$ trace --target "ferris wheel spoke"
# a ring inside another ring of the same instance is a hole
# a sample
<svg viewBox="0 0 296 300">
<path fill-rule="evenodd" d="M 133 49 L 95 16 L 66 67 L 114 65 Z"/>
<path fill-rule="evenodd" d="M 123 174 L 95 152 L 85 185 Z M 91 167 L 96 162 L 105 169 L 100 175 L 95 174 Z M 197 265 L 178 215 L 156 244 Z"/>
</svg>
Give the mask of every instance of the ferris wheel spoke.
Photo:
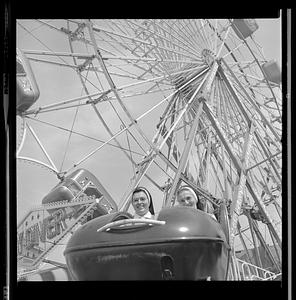
<svg viewBox="0 0 296 300">
<path fill-rule="evenodd" d="M 275 99 L 272 97 L 268 97 L 268 95 L 264 92 L 262 88 L 260 89 L 254 89 L 254 96 L 255 94 L 262 99 L 263 102 L 264 100 L 263 104 L 259 104 L 263 107 L 267 104 L 271 102 L 279 101 L 278 100 L 278 96 L 277 99 Z M 259 103 L 258 100 L 255 102 Z M 265 85 L 264 87 L 266 88 Z M 267 105 L 266 107 L 268 107 Z"/>
<path fill-rule="evenodd" d="M 262 164 L 268 161 L 269 161 L 274 158 L 280 155 L 281 153 L 282 155 L 282 151 L 280 151 L 276 153 L 271 155 L 259 162 L 254 164 L 254 165 L 249 167 L 248 170 L 250 170 L 256 167 L 257 167 Z"/>
<path fill-rule="evenodd" d="M 194 56 L 196 56 L 196 50 L 195 52 L 194 48 L 188 47 L 189 46 L 178 39 L 174 35 L 170 34 L 171 39 L 169 39 L 164 35 L 159 34 L 157 31 L 152 31 L 130 20 L 126 20 L 131 23 L 135 25 L 142 29 L 145 33 L 149 33 L 153 38 L 155 41 L 161 43 L 164 48 L 166 43 L 169 47 L 169 48 L 176 49 L 187 52 L 191 53 Z M 177 44 L 175 43 L 172 38 L 175 38 L 177 41 L 182 43 L 182 47 L 180 44 L 181 43 Z M 154 24 L 156 25 L 160 28 L 159 24 L 157 23 Z M 167 32 L 162 27 L 161 29 L 165 32 Z M 185 48 L 183 45 L 185 44 Z"/>
<path fill-rule="evenodd" d="M 114 134 L 105 121 L 94 104 L 92 106 L 101 122 L 111 138 Z M 132 156 L 132 152 L 130 148 L 129 139 L 128 141 L 129 148 L 129 152 L 125 151 L 122 152 L 125 154 L 125 155 L 130 161 L 132 165 L 134 171 L 136 170 L 134 169 L 137 165 L 137 164 L 133 158 Z M 124 149 L 118 140 L 115 138 L 114 140 L 117 145 L 120 149 Z M 132 134 L 133 139 L 137 142 L 137 141 L 133 135 Z M 144 149 L 138 144 L 142 149 L 144 154 Z M 128 139 L 128 135 L 127 134 L 127 139 Z M 121 119 L 122 125 L 123 123 Z M 129 133 L 131 134 L 130 131 Z M 123 127 L 124 129 L 124 126 Z"/>
<path fill-rule="evenodd" d="M 146 71 L 145 64 L 149 67 L 150 65 L 149 59 L 145 62 L 142 59 L 139 54 L 134 53 L 130 50 L 133 46 L 132 44 L 131 47 L 130 47 L 123 42 L 124 43 L 119 43 L 122 47 L 124 49 L 130 52 L 135 56 L 133 57 L 139 57 L 137 58 L 135 63 L 132 63 L 130 64 L 134 66 L 132 67 L 138 68 Z M 115 44 L 115 45 L 110 45 L 115 49 L 115 53 L 112 53 L 112 56 L 108 58 L 111 59 L 117 57 L 118 57 L 117 51 L 118 53 L 118 47 L 114 47 L 118 44 L 118 42 L 113 36 L 109 36 L 114 40 Z M 121 57 L 127 56 L 125 55 L 127 54 L 122 51 L 120 51 L 121 56 L 120 60 L 124 59 Z M 143 66 L 140 67 L 138 64 L 139 60 L 143 62 Z M 104 57 L 103 57 L 103 59 L 109 59 Z M 98 47 L 97 45 L 98 49 L 101 49 Z"/>
<path fill-rule="evenodd" d="M 217 206 L 217 202 L 216 204 L 214 200 L 213 202 L 212 196 L 210 193 L 199 186 L 195 183 L 190 180 L 182 173 L 181 173 L 180 177 L 186 184 L 190 185 L 199 192 L 202 197 L 206 198 L 206 200 L 210 202 L 215 206 Z M 169 160 L 160 150 L 159 154 L 159 158 L 161 158 L 161 160 L 169 166 L 169 168 L 175 172 L 176 172 L 178 168 L 173 164 L 171 160 Z"/>
<path fill-rule="evenodd" d="M 76 66 L 74 65 L 62 63 L 49 60 L 39 59 L 31 57 L 29 57 L 27 58 L 31 61 L 38 62 L 39 64 L 39 62 L 48 64 L 52 64 L 58 66 L 67 67 L 69 68 L 76 69 Z"/>
<path fill-rule="evenodd" d="M 39 19 L 37 19 L 35 20 L 41 24 L 41 25 L 46 26 L 51 29 L 62 34 L 65 34 L 65 32 L 59 28 L 49 23 Z M 16 22 L 19 24 L 20 24 L 20 22 Z M 32 30 L 31 31 L 32 33 Z"/>
<path fill-rule="evenodd" d="M 197 37 L 196 38 L 194 46 L 198 45 L 198 43 L 200 48 L 201 46 L 201 50 L 208 48 L 207 40 L 206 39 L 200 27 L 200 20 L 187 20 L 187 23 L 184 19 L 184 24 L 186 25 L 182 28 L 186 28 L 188 25 L 189 30 L 188 31 L 189 34 L 188 37 Z M 190 40 L 189 38 L 187 39 Z"/>
<path fill-rule="evenodd" d="M 259 227 L 256 221 L 254 220 L 252 220 L 253 224 L 253 227 L 258 238 L 262 247 L 265 249 L 267 256 L 270 261 L 272 265 L 276 266 L 276 267 L 279 273 L 281 270 L 281 269 L 279 265 L 275 259 L 269 248 L 267 246 L 264 238 L 261 232 L 260 231 Z"/>
<path fill-rule="evenodd" d="M 118 30 L 122 33 L 127 35 L 130 34 L 130 30 L 131 31 L 133 32 L 134 30 L 127 21 L 127 19 L 123 19 L 125 20 L 120 20 L 120 23 L 118 23 L 113 20 L 107 20 L 107 22 L 106 23 L 111 30 L 114 30 L 115 27 L 117 31 Z M 136 37 L 140 35 L 141 34 L 136 34 Z"/>
<path fill-rule="evenodd" d="M 146 164 L 139 173 L 138 177 L 134 184 L 122 201 L 122 206 L 124 210 L 127 210 L 130 204 L 130 201 L 128 201 L 130 195 L 133 189 L 138 183 L 151 165 L 155 158 L 156 154 L 160 152 L 163 147 L 166 143 L 171 134 L 177 125 L 180 121 L 185 112 L 187 111 L 194 99 L 196 94 L 198 93 L 201 87 L 205 81 L 206 77 L 204 77 L 204 78 L 197 89 L 196 89 L 194 93 L 177 118 L 175 122 L 170 128 L 163 139 L 160 143 L 157 143 L 156 137 L 160 135 L 158 133 L 153 140 L 154 140 L 154 145 L 150 145 L 151 149 L 148 155 L 146 160 L 147 162 Z M 180 172 L 179 170 L 178 176 L 180 176 Z M 165 158 L 165 162 L 167 161 Z M 155 152 L 155 154 L 152 153 Z"/>
<path fill-rule="evenodd" d="M 231 175 L 236 173 L 236 170 L 233 165 L 232 167 L 230 164 L 230 160 L 228 158 L 226 161 L 226 154 L 224 150 L 224 146 L 223 145 L 221 146 L 222 150 L 220 155 L 217 150 L 216 148 L 213 152 L 213 154 L 218 163 L 220 167 L 223 171 L 224 181 L 225 196 L 226 198 L 224 199 L 231 199 L 232 197 L 231 192 L 228 187 L 228 185 L 231 187 L 235 185 L 234 180 L 235 178 Z M 229 189 L 229 193 L 228 191 Z"/>
<path fill-rule="evenodd" d="M 211 29 L 210 31 L 209 24 L 208 20 L 204 19 L 201 21 L 203 21 L 205 25 L 204 25 L 206 29 L 207 36 L 209 41 L 210 47 L 210 51 L 211 49 L 212 53 L 216 53 L 214 52 L 215 50 L 215 40 L 216 36 L 214 31 L 213 33 Z M 216 41 L 217 43 L 217 40 Z"/>
<path fill-rule="evenodd" d="M 199 125 L 199 120 L 203 107 L 203 102 L 199 103 L 198 111 L 195 117 L 194 122 L 191 127 L 190 131 L 188 135 L 188 140 L 186 141 L 186 145 L 181 156 L 179 164 L 178 169 L 175 175 L 170 191 L 166 201 L 166 206 L 171 203 L 176 188 L 179 181 L 180 175 L 184 172 L 186 165 L 188 157 L 189 152 L 191 148 L 197 129 L 198 123 Z"/>
<path fill-rule="evenodd" d="M 50 52 L 44 51 L 34 51 L 33 54 L 37 54 L 50 55 L 50 53 L 56 57 L 60 60 L 65 64 L 68 65 L 68 63 L 61 57 L 67 55 L 64 53 L 60 55 L 56 55 L 54 51 L 51 49 L 36 36 L 29 31 L 22 25 L 19 22 L 19 25 L 35 39 L 47 49 L 51 51 Z M 28 49 L 26 53 L 25 51 L 25 54 L 30 54 L 29 50 Z M 45 54 L 41 53 L 44 52 Z"/>
<path fill-rule="evenodd" d="M 234 100 L 239 110 L 240 114 L 244 117 L 244 121 L 245 121 L 247 125 L 250 125 L 250 118 L 248 114 L 245 109 L 236 93 L 236 92 L 231 83 L 228 79 L 224 72 L 220 68 L 219 73 L 222 77 L 227 87 L 227 89 L 230 93 L 232 97 L 230 98 Z"/>
<path fill-rule="evenodd" d="M 186 37 L 189 39 L 187 40 L 192 40 L 193 45 L 198 49 L 200 49 L 200 52 L 201 54 L 204 49 L 209 49 L 207 42 L 201 31 L 197 20 L 193 20 L 189 19 L 186 23 L 184 20 L 185 26 L 182 28 L 186 28 L 188 25 L 188 34 Z"/>
<path fill-rule="evenodd" d="M 93 28 L 94 31 L 97 32 L 103 31 L 112 35 L 121 37 L 131 41 L 132 42 L 137 42 L 142 45 L 153 46 L 163 50 L 166 50 L 173 53 L 179 54 L 184 57 L 192 58 L 196 58 L 194 56 L 190 55 L 189 55 L 185 52 L 181 52 L 167 47 L 159 46 L 158 46 L 154 43 L 148 42 L 144 40 L 126 35 L 115 32 L 113 32 L 104 28 L 94 25 Z"/>
<path fill-rule="evenodd" d="M 240 71 L 233 71 L 234 74 L 238 74 L 237 75 L 239 79 L 243 77 L 244 78 L 246 77 L 255 81 L 255 84 L 254 82 L 253 86 L 260 83 L 261 83 L 265 82 L 263 80 L 265 79 L 257 77 L 249 74 L 243 73 Z"/>
<path fill-rule="evenodd" d="M 205 48 L 204 43 L 203 37 L 201 35 L 199 30 L 192 21 L 194 21 L 190 19 L 186 20 L 183 20 L 181 24 L 180 22 L 181 27 L 176 29 L 179 33 L 180 37 L 182 40 L 186 39 L 190 45 L 195 48 L 198 52 L 198 56 L 201 57 L 202 50 Z"/>
<path fill-rule="evenodd" d="M 214 29 L 215 37 L 214 47 L 213 49 L 214 53 L 217 53 L 217 46 L 218 38 L 217 31 L 218 21 L 219 20 L 215 19 L 215 25 Z M 208 22 L 209 24 L 209 28 L 211 24 L 210 23 L 210 22 Z"/>
<path fill-rule="evenodd" d="M 26 54 L 37 55 L 51 56 L 60 57 L 72 57 L 84 59 L 89 59 L 94 58 L 94 56 L 89 54 L 81 53 L 75 53 L 71 51 L 69 52 L 58 52 L 51 50 L 52 51 L 36 50 L 24 50 L 22 51 Z"/>
<path fill-rule="evenodd" d="M 98 101 L 108 94 L 111 91 L 109 90 L 110 91 L 100 92 L 95 92 L 97 93 L 82 96 L 73 98 L 68 100 L 65 100 L 51 104 L 40 107 L 36 109 L 29 110 L 22 114 L 25 116 L 29 116 L 27 115 L 33 114 L 35 115 L 44 110 L 44 111 L 47 109 L 58 108 L 63 105 L 72 103 L 80 101 L 86 98 L 91 97 L 99 96 L 100 97 L 96 100 Z"/>
<path fill-rule="evenodd" d="M 225 95 L 225 101 L 226 107 L 228 110 L 228 114 L 232 123 L 232 127 L 234 128 L 234 132 L 239 132 L 243 135 L 245 132 L 250 123 L 250 119 L 245 110 L 240 104 L 241 102 L 238 98 L 236 94 L 229 84 L 228 85 L 228 81 L 226 84 L 227 88 L 224 93 Z"/>
<path fill-rule="evenodd" d="M 192 60 L 180 59 L 176 58 L 176 59 L 169 58 L 165 58 L 151 57 L 152 58 L 146 57 L 142 57 L 122 56 L 116 56 L 106 55 L 102 55 L 103 60 L 114 60 L 112 59 L 123 61 L 131 61 L 135 60 L 137 63 L 140 62 L 160 62 L 158 63 L 167 62 L 173 62 L 185 64 L 187 63 L 188 64 L 197 63 L 201 61 L 199 60 Z"/>
<path fill-rule="evenodd" d="M 225 34 L 219 49 L 216 55 L 216 57 L 220 57 L 220 54 L 223 48 L 226 44 L 226 41 L 228 37 L 230 29 L 230 28 L 229 26 Z"/>
<path fill-rule="evenodd" d="M 96 45 L 93 32 L 93 27 L 89 21 L 88 23 L 88 27 L 90 35 L 97 53 L 96 52 L 96 56 L 99 61 L 102 68 L 103 69 L 108 82 L 113 92 L 122 108 L 125 112 L 128 117 L 139 133 L 150 146 L 153 149 L 153 145 L 135 121 L 120 98 L 120 97 L 110 76 L 105 66 L 101 56 L 98 50 L 97 48 L 96 50 Z"/>
<path fill-rule="evenodd" d="M 206 30 L 205 27 L 207 24 L 207 22 L 203 22 L 205 21 L 203 19 L 199 19 L 200 27 L 202 34 L 206 42 L 207 47 L 210 51 L 211 50 L 213 49 L 212 44 L 212 42 L 208 35 L 209 33 L 210 32 Z"/>
<path fill-rule="evenodd" d="M 163 73 L 161 72 L 160 72 L 158 68 L 154 67 L 154 68 L 155 69 L 151 68 L 151 61 L 152 63 L 154 59 L 156 63 L 157 62 L 160 62 L 160 58 L 159 60 L 157 57 L 150 60 L 146 57 L 148 53 L 148 52 L 145 53 L 141 56 L 131 50 L 131 47 L 126 47 L 128 46 L 124 45 L 124 48 L 129 51 L 138 58 L 136 60 L 135 62 L 129 62 L 129 64 L 136 68 L 144 71 L 144 75 L 145 74 L 148 72 L 155 76 L 156 76 Z M 142 75 L 134 75 L 135 77 L 135 79 L 139 80 Z M 141 66 L 137 63 L 140 62 L 141 62 L 142 65 Z M 148 70 L 147 68 L 148 66 Z"/>
<path fill-rule="evenodd" d="M 43 63 L 51 64 L 63 67 L 67 67 L 72 69 L 76 71 L 87 71 L 87 72 L 91 71 L 99 73 L 103 73 L 103 71 L 93 66 L 90 62 L 86 61 L 87 62 L 77 66 L 69 64 L 60 63 L 48 60 L 37 59 L 35 58 L 29 57 L 29 60 L 32 61 Z M 126 78 L 138 80 L 138 76 L 129 72 L 124 71 L 124 73 L 120 73 L 112 72 L 111 70 L 110 74 L 116 76 L 124 78 Z M 115 67 L 121 70 L 121 71 L 124 70 L 115 65 L 114 67 Z M 133 63 L 129 63 L 128 65 L 134 64 Z"/>
<path fill-rule="evenodd" d="M 278 172 L 279 166 L 276 166 L 276 161 L 270 158 L 272 156 L 269 150 L 264 144 L 261 140 L 261 139 L 257 132 L 255 130 L 255 136 L 261 147 L 266 157 L 269 157 L 269 163 L 270 163 L 276 175 L 280 182 L 281 178 L 280 174 Z"/>
<path fill-rule="evenodd" d="M 79 106 L 77 106 L 75 112 L 72 123 L 71 128 L 69 133 L 67 142 L 64 153 L 63 158 L 61 163 L 60 172 L 61 172 L 66 158 L 67 152 L 68 152 L 71 138 L 73 129 L 77 118 L 77 114 L 78 112 Z M 88 90 L 85 83 L 85 81 L 88 79 L 83 80 L 83 77 L 80 70 L 79 72 L 78 70 L 77 74 L 80 80 L 82 86 L 85 93 L 88 97 L 88 101 L 92 101 L 91 96 L 90 98 Z M 72 41 L 69 36 L 68 40 L 71 52 L 72 54 L 74 51 Z M 77 61 L 75 56 L 72 57 L 75 66 L 77 66 Z M 69 29 L 69 21 L 67 25 L 68 29 Z M 92 102 L 91 105 L 94 105 Z"/>
<path fill-rule="evenodd" d="M 126 131 L 131 127 L 135 125 L 135 123 L 136 123 L 148 114 L 155 109 L 164 102 L 172 95 L 170 95 L 161 101 L 156 105 L 147 111 L 139 117 L 126 127 L 126 126 L 115 134 L 108 140 L 103 143 L 103 144 L 96 148 L 81 159 L 76 163 L 75 162 L 74 166 L 67 170 L 66 173 L 68 173 L 71 169 L 76 167 L 86 160 L 88 159 L 96 153 L 106 145 L 108 144 L 114 139 L 121 134 Z M 201 73 L 197 76 L 199 76 L 203 73 Z M 208 70 L 204 70 L 203 72 L 207 71 Z M 162 148 L 163 145 L 159 147 Z M 151 147 L 151 143 L 149 143 L 150 145 Z M 154 148 L 152 145 L 152 149 Z M 205 80 L 204 78 L 203 82 Z M 173 95 L 175 93 L 174 91 Z M 168 134 L 167 138 L 169 136 Z M 190 82 L 186 83 L 187 84 Z"/>
<path fill-rule="evenodd" d="M 70 131 L 71 130 L 60 126 L 59 126 L 43 121 L 39 119 L 33 119 L 29 117 L 26 117 L 32 121 L 38 122 L 54 128 L 64 131 L 69 133 Z M 72 130 L 72 134 L 91 140 L 97 141 L 101 143 L 105 143 L 106 141 L 84 134 L 83 133 Z M 114 147 L 125 151 L 129 151 L 129 150 L 128 148 L 124 148 L 124 147 L 121 148 L 116 145 L 112 144 L 113 143 L 108 143 L 108 146 Z M 141 153 L 134 150 L 130 150 L 130 153 L 131 152 L 136 155 L 143 156 L 143 154 L 144 152 Z"/>
<path fill-rule="evenodd" d="M 158 23 L 160 22 L 155 23 L 159 28 L 165 32 L 172 38 L 186 47 L 191 50 L 191 53 L 197 58 L 201 58 L 200 54 L 197 52 L 195 47 L 193 47 L 189 40 L 184 40 L 180 34 L 174 27 L 175 26 L 170 26 L 166 20 L 163 20 L 163 23 L 166 25 L 167 29 L 166 29 Z M 174 33 L 174 34 L 172 33 L 173 31 Z M 178 45 L 177 47 L 179 47 Z"/>
</svg>

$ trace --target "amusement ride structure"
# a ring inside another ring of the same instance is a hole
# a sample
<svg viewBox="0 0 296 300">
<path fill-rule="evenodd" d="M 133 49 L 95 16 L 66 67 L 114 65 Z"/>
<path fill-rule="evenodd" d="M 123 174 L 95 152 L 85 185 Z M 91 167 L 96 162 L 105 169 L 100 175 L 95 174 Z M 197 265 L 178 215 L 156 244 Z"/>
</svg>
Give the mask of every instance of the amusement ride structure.
<svg viewBox="0 0 296 300">
<path fill-rule="evenodd" d="M 18 261 L 18 280 L 29 280 L 38 274 L 45 280 L 53 279 L 45 273 L 57 268 L 65 270 L 68 280 L 158 279 L 163 280 L 277 280 L 281 278 L 282 166 L 282 107 L 281 72 L 276 61 L 265 60 L 263 49 L 254 37 L 259 25 L 254 19 L 119 19 L 95 20 L 61 19 L 55 20 L 17 20 L 17 129 L 18 207 L 25 200 L 28 213 L 20 218 L 17 231 Z M 151 192 L 156 213 L 154 220 L 140 220 L 132 218 L 131 193 L 139 185 L 144 186 Z M 203 211 L 174 206 L 176 191 L 184 184 L 193 188 L 204 207 Z M 64 263 L 55 261 L 50 255 L 62 243 Z M 44 270 L 44 264 L 55 266 Z M 216 220 L 208 214 L 214 213 Z"/>
</svg>

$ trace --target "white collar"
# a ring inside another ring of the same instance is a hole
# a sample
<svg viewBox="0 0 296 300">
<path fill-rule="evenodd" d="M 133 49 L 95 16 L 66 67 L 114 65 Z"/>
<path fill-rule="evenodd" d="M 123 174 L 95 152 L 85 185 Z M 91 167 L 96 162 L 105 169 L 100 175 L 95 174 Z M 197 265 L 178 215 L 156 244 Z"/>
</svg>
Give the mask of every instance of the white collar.
<svg viewBox="0 0 296 300">
<path fill-rule="evenodd" d="M 137 219 L 151 219 L 152 217 L 152 215 L 149 210 L 144 216 L 141 216 L 136 213 L 135 212 L 134 218 Z"/>
</svg>

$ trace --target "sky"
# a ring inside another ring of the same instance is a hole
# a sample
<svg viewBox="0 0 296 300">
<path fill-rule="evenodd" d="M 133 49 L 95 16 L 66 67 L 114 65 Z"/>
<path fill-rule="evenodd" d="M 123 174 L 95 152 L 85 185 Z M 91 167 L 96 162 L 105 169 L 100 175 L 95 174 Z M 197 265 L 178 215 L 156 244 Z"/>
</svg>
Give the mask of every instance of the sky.
<svg viewBox="0 0 296 300">
<path fill-rule="evenodd" d="M 281 26 L 281 18 L 278 19 L 256 19 L 259 26 L 259 30 L 254 33 L 254 38 L 259 41 L 263 47 L 265 55 L 267 59 L 275 59 L 278 63 L 281 68 L 282 62 L 281 41 L 282 37 Z"/>
<path fill-rule="evenodd" d="M 32 206 L 36 206 L 41 204 L 41 200 L 57 183 L 55 176 L 49 175 L 47 171 L 38 167 L 26 163 L 20 162 L 17 169 L 17 221 L 21 220 L 24 215 L 29 211 Z M 129 179 L 125 174 L 126 165 L 123 161 L 125 157 L 112 147 L 107 147 L 104 149 L 100 150 L 100 154 L 87 162 L 85 167 L 95 174 L 114 198 L 117 203 L 119 203 L 119 197 L 126 188 L 129 183 Z M 52 67 L 42 63 L 42 67 L 38 67 L 36 63 L 32 63 L 41 93 L 40 101 L 45 104 L 47 100 L 49 104 L 59 93 L 59 99 L 68 99 L 76 97 L 81 94 L 81 85 L 78 80 L 74 81 L 70 72 L 56 72 Z M 260 41 L 267 59 L 275 59 L 281 67 L 281 19 L 255 19 L 260 27 L 253 35 L 256 41 Z M 58 130 L 55 135 L 51 135 L 44 129 L 36 123 L 35 127 L 39 137 L 48 152 L 60 165 L 63 155 L 61 144 L 57 144 L 57 140 L 64 139 L 62 147 L 65 147 L 67 142 L 62 134 L 59 136 Z M 97 120 L 86 115 L 80 115 L 84 125 L 84 132 L 103 140 L 108 139 L 108 134 L 103 131 L 98 131 L 97 126 Z M 44 157 L 35 142 L 28 133 L 26 139 L 21 155 L 33 157 L 44 161 Z M 132 100 L 128 102 L 129 108 L 133 108 L 133 113 L 138 116 L 158 101 L 150 97 L 149 102 L 141 100 L 141 105 L 135 105 L 136 100 Z M 24 35 L 24 31 L 17 35 L 17 44 L 20 48 L 27 49 L 34 49 L 34 42 L 29 35 Z M 47 120 L 53 122 L 57 125 L 62 126 L 65 120 L 73 115 L 73 109 L 68 112 L 65 111 L 62 115 L 58 114 L 52 114 Z M 78 153 L 79 145 L 85 141 L 80 138 L 76 138 L 71 144 L 72 156 L 68 156 L 64 165 L 71 165 L 71 157 L 75 157 Z M 59 247 L 51 254 L 51 258 L 63 262 L 64 260 L 62 253 L 63 247 Z M 111 107 L 106 105 L 101 107 L 107 120 L 110 119 L 113 113 Z M 149 126 L 157 123 L 157 118 L 149 117 L 143 120 L 143 126 Z M 85 153 L 89 153 L 98 143 L 90 141 L 84 148 Z M 63 51 L 66 45 L 61 42 L 59 51 Z M 118 124 L 112 124 L 115 131 L 118 130 Z M 126 135 L 122 135 L 121 139 L 126 142 Z M 113 157 L 118 158 L 118 155 L 122 155 L 122 161 Z M 37 27 L 35 22 L 35 25 L 28 24 L 33 28 Z M 105 171 L 104 175 L 100 173 L 100 169 Z M 159 114 L 163 107 L 159 107 Z M 47 37 L 54 39 L 59 37 Z M 152 194 L 156 191 L 152 190 Z M 160 205 L 156 208 L 160 209 Z"/>
</svg>

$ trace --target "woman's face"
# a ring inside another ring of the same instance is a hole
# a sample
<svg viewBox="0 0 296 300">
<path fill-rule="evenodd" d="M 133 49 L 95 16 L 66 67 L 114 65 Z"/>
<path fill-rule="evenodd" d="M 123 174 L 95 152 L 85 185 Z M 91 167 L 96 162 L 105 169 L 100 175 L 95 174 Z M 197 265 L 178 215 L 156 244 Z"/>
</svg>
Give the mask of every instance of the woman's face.
<svg viewBox="0 0 296 300">
<path fill-rule="evenodd" d="M 132 204 L 135 211 L 138 215 L 143 216 L 148 212 L 149 208 L 149 200 L 145 192 L 139 191 L 134 194 L 132 198 Z"/>
<path fill-rule="evenodd" d="M 177 196 L 177 201 L 180 206 L 184 206 L 197 208 L 196 207 L 197 200 L 194 196 L 191 191 L 187 190 L 182 190 Z"/>
</svg>

